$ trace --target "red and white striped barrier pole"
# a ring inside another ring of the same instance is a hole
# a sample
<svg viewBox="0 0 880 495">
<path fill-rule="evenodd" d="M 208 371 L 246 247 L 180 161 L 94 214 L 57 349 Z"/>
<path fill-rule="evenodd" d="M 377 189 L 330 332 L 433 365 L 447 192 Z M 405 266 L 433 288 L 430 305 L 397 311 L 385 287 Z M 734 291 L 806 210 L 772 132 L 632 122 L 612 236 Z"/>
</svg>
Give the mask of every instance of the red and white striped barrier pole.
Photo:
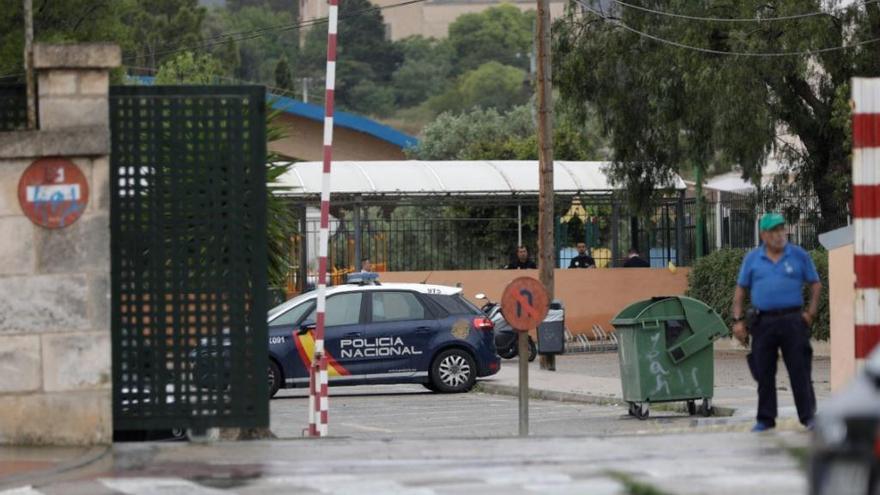
<svg viewBox="0 0 880 495">
<path fill-rule="evenodd" d="M 852 83 L 853 109 L 853 198 L 855 294 L 855 342 L 854 351 L 857 362 L 861 362 L 880 341 L 880 78 L 853 78 Z"/>
<path fill-rule="evenodd" d="M 328 432 L 328 413 L 329 405 L 327 359 L 324 346 L 327 269 L 327 257 L 329 237 L 329 213 L 333 126 L 335 74 L 338 15 L 338 0 L 328 0 L 329 7 L 328 18 L 328 28 L 325 111 L 323 147 L 323 167 L 321 201 L 319 253 L 319 270 L 317 290 L 317 303 L 314 354 L 310 369 L 309 436 L 326 436 Z"/>
</svg>

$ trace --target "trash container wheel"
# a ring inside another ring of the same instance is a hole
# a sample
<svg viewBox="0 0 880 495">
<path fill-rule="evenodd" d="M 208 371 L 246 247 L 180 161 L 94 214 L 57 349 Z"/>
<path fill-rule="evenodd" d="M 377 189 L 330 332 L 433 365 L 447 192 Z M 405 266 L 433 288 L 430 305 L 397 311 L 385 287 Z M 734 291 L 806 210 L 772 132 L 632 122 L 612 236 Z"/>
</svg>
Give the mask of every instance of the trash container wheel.
<svg viewBox="0 0 880 495">
<path fill-rule="evenodd" d="M 687 409 L 689 416 L 693 416 L 697 414 L 697 409 L 696 402 L 693 400 L 688 400 L 687 403 Z"/>
<path fill-rule="evenodd" d="M 705 417 L 711 417 L 714 413 L 714 409 L 711 404 L 711 400 L 707 398 L 704 398 L 701 405 L 699 409 L 700 414 Z"/>
</svg>

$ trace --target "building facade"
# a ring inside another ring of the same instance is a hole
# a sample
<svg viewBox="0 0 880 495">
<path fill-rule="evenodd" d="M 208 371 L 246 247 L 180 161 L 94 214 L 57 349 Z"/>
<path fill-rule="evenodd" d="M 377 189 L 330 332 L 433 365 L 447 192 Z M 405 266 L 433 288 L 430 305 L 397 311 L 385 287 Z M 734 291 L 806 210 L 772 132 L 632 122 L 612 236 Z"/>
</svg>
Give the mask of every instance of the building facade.
<svg viewBox="0 0 880 495">
<path fill-rule="evenodd" d="M 493 0 L 427 0 L 422 2 L 396 7 L 383 9 L 382 14 L 385 20 L 387 36 L 393 41 L 416 35 L 437 38 L 446 38 L 450 24 L 463 14 L 479 12 L 506 2 L 524 11 L 536 10 L 536 2 L 529 0 L 503 1 Z M 300 0 L 300 23 L 327 16 L 327 4 L 325 0 Z M 550 0 L 551 18 L 555 19 L 563 14 L 566 2 L 561 0 Z M 382 7 L 388 7 L 398 4 L 402 0 L 372 0 L 373 4 Z"/>
</svg>

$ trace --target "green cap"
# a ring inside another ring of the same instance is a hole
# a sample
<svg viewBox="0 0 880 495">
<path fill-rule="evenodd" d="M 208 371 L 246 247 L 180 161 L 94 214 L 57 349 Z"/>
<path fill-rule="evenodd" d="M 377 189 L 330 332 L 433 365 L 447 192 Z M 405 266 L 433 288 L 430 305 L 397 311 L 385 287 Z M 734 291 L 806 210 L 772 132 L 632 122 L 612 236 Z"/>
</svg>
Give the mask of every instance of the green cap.
<svg viewBox="0 0 880 495">
<path fill-rule="evenodd" d="M 782 215 L 778 213 L 773 212 L 769 212 L 764 214 L 760 220 L 759 226 L 761 231 L 766 231 L 771 230 L 780 225 L 784 225 L 785 221 Z"/>
</svg>

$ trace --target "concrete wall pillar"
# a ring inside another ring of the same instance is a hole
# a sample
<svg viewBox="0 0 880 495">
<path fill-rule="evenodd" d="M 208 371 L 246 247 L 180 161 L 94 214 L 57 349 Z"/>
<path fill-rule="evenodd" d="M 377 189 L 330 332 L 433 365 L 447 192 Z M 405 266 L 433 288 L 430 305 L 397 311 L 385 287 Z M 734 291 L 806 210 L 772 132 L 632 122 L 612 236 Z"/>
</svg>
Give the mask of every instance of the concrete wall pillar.
<svg viewBox="0 0 880 495">
<path fill-rule="evenodd" d="M 109 69 L 121 64 L 120 48 L 110 44 L 53 45 L 37 43 L 34 50 L 34 64 L 37 71 L 40 130 L 0 133 L 0 444 L 102 445 L 112 441 L 110 313 L 109 153 L 110 149 L 108 102 Z M 29 164 L 45 156 L 71 160 L 84 174 L 91 194 L 82 217 L 62 229 L 45 229 L 26 217 L 18 201 L 18 183 Z"/>
</svg>

